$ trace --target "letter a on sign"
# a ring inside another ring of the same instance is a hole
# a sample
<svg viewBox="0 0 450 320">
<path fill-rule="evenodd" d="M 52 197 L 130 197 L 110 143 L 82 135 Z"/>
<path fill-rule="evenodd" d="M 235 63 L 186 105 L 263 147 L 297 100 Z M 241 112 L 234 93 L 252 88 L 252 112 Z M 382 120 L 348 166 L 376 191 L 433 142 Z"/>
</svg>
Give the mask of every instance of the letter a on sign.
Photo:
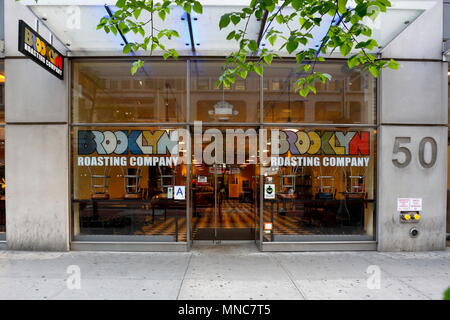
<svg viewBox="0 0 450 320">
<path fill-rule="evenodd" d="M 185 186 L 175 186 L 174 189 L 174 199 L 177 200 L 185 200 Z"/>
</svg>

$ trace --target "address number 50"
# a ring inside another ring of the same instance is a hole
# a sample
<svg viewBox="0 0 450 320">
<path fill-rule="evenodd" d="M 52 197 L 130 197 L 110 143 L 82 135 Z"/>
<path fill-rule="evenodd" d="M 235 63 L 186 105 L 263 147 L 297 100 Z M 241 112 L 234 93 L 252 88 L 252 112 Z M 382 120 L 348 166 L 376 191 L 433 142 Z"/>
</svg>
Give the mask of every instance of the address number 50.
<svg viewBox="0 0 450 320">
<path fill-rule="evenodd" d="M 419 162 L 423 168 L 429 168 L 433 167 L 436 161 L 437 157 L 437 144 L 434 138 L 430 137 L 424 137 L 420 142 L 419 147 L 418 158 Z M 412 160 L 412 156 L 411 151 L 406 145 L 411 142 L 411 137 L 396 137 L 394 143 L 393 154 L 396 155 L 400 153 L 404 155 L 403 161 L 399 161 L 399 159 L 391 159 L 394 165 L 399 168 L 404 168 L 408 166 Z M 427 160 L 425 158 L 425 148 L 428 143 L 431 149 L 431 158 Z"/>
</svg>

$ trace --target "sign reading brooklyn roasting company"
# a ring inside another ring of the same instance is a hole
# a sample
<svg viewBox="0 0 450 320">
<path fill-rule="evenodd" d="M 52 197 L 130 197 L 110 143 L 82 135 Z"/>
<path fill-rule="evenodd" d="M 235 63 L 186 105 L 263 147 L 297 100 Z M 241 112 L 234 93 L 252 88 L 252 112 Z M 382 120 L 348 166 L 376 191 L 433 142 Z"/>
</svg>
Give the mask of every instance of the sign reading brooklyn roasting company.
<svg viewBox="0 0 450 320">
<path fill-rule="evenodd" d="M 180 138 L 185 136 L 181 133 L 183 129 L 176 130 L 121 130 L 117 131 L 79 130 L 77 140 L 78 166 L 169 166 L 181 164 L 185 159 L 179 154 L 186 152 L 180 148 Z M 336 166 L 347 167 L 351 166 L 368 167 L 370 158 L 370 131 L 317 131 L 271 130 L 271 144 L 265 142 L 267 146 L 271 145 L 271 156 L 261 163 L 277 167 L 284 166 Z M 213 161 L 217 163 L 229 163 L 217 158 L 218 150 L 223 151 L 225 145 L 228 153 L 229 146 L 233 145 L 231 152 L 235 155 L 234 143 L 236 136 L 229 137 L 227 132 L 226 137 L 216 137 L 210 145 L 204 147 L 202 156 L 204 161 L 210 154 L 215 153 Z M 194 134 L 194 145 L 202 146 L 209 140 Z M 236 144 L 245 154 L 245 142 Z M 248 145 L 257 145 L 256 140 Z M 248 139 L 258 138 L 256 134 Z M 217 150 L 211 152 L 212 148 Z"/>
<path fill-rule="evenodd" d="M 23 21 L 19 19 L 19 51 L 33 60 L 54 75 L 63 80 L 64 62 L 62 54 L 58 51 Z"/>
</svg>

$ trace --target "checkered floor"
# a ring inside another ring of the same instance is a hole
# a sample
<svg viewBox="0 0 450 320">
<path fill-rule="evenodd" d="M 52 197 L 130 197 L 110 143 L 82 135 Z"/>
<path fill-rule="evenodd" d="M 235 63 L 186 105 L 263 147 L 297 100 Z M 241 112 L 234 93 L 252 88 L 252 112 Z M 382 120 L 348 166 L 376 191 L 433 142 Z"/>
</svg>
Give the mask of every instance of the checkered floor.
<svg viewBox="0 0 450 320">
<path fill-rule="evenodd" d="M 194 238 L 198 229 L 207 228 L 214 228 L 215 225 L 220 228 L 254 228 L 258 223 L 259 219 L 256 215 L 255 205 L 248 203 L 242 203 L 237 200 L 224 200 L 216 218 L 214 216 L 214 208 L 198 208 L 192 219 L 193 232 Z M 274 231 L 275 234 L 297 235 L 298 234 L 313 234 L 301 227 L 301 223 L 296 218 L 277 215 L 275 214 L 273 219 Z M 151 224 L 145 226 L 134 234 L 151 235 L 174 235 L 175 231 L 175 218 L 169 218 L 166 220 L 161 219 L 153 225 Z M 186 220 L 183 218 L 179 218 L 178 223 L 180 240 L 186 237 Z M 271 208 L 265 208 L 264 213 L 264 221 L 271 222 Z"/>
<path fill-rule="evenodd" d="M 259 219 L 254 203 L 243 203 L 238 200 L 224 200 L 221 205 L 215 218 L 213 208 L 197 208 L 192 217 L 192 230 L 194 238 L 199 229 L 204 229 L 217 227 L 227 229 L 239 229 L 256 228 L 259 224 Z M 301 214 L 294 216 L 285 216 L 277 213 L 277 206 L 266 205 L 264 209 L 264 217 L 263 222 L 273 222 L 273 233 L 276 235 L 301 235 L 324 234 L 337 234 L 345 232 L 338 228 L 326 228 L 320 225 L 315 225 L 300 218 Z M 175 217 L 169 213 L 166 220 L 162 214 L 158 215 L 153 221 L 152 217 L 144 212 L 142 215 L 133 215 L 140 217 L 132 222 L 131 233 L 135 235 L 150 235 L 171 236 L 175 237 L 177 228 L 176 225 L 176 219 L 178 219 L 178 237 L 179 241 L 186 241 L 186 235 L 187 229 L 186 218 L 181 216 Z M 127 229 L 112 228 L 111 234 L 130 234 L 129 228 Z M 81 229 L 83 234 L 92 234 L 93 229 L 85 230 Z M 102 234 L 104 234 L 109 231 L 102 230 Z"/>
</svg>

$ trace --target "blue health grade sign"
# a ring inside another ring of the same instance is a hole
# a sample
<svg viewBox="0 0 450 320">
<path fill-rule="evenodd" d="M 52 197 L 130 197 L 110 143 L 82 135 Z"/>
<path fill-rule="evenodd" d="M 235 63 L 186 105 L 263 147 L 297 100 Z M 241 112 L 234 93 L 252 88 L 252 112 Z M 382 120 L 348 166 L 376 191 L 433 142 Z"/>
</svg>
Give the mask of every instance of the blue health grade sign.
<svg viewBox="0 0 450 320">
<path fill-rule="evenodd" d="M 48 71 L 63 81 L 64 78 L 64 56 L 23 21 L 19 19 L 19 46 L 18 50 L 26 56 L 30 57 L 34 61 Z"/>
</svg>

